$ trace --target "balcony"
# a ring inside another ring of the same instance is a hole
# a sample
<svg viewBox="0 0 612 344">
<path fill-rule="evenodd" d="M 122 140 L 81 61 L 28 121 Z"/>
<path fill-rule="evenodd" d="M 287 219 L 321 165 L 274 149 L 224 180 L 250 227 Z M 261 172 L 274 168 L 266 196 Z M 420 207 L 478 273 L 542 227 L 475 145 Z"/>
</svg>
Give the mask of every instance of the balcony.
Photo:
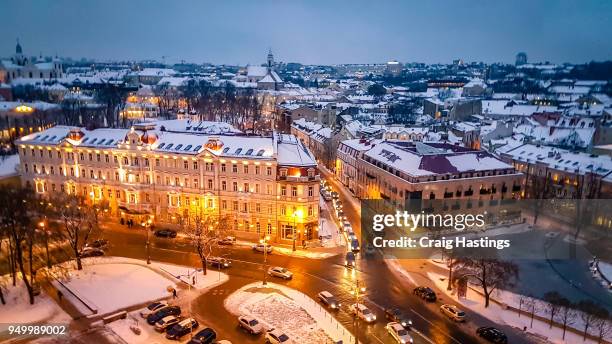
<svg viewBox="0 0 612 344">
<path fill-rule="evenodd" d="M 452 198 L 453 196 L 453 192 L 445 192 L 443 197 L 446 198 Z"/>
</svg>

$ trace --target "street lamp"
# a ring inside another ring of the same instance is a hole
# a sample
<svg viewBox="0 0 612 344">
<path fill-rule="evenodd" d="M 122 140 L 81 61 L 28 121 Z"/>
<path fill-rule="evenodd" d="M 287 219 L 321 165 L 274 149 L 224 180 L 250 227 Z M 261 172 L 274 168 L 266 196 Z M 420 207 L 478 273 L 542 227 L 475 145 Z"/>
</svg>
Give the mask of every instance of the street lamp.
<svg viewBox="0 0 612 344">
<path fill-rule="evenodd" d="M 270 239 L 270 237 L 268 236 L 264 236 L 264 238 L 260 239 L 260 243 L 264 244 L 263 245 L 263 250 L 264 256 L 263 254 L 264 260 L 264 272 L 263 270 L 264 276 L 263 281 L 263 285 L 267 285 L 267 252 L 268 244 L 267 244 Z"/>
<path fill-rule="evenodd" d="M 153 221 L 149 218 L 147 221 L 142 223 L 142 225 L 145 229 L 146 233 L 146 250 L 147 260 L 147 264 L 151 264 L 150 249 L 150 229 L 152 222 Z"/>
<path fill-rule="evenodd" d="M 51 268 L 51 263 L 50 261 L 48 241 L 49 239 L 49 230 L 48 232 L 45 228 L 45 221 L 43 220 L 38 223 L 39 227 L 40 227 L 42 232 L 44 232 L 45 236 L 45 247 L 47 264 L 47 268 Z"/>
<path fill-rule="evenodd" d="M 359 308 L 359 302 L 360 296 L 366 292 L 366 288 L 364 287 L 360 287 L 359 284 L 359 279 L 355 277 L 355 284 L 354 289 L 352 289 L 350 293 L 355 296 L 355 309 L 354 320 L 353 325 L 354 323 L 355 340 L 355 344 L 359 344 L 358 337 L 359 337 L 358 330 L 358 326 L 359 320 L 358 316 Z"/>
<path fill-rule="evenodd" d="M 295 253 L 296 249 L 296 234 L 297 218 L 301 218 L 302 217 L 302 213 L 301 209 L 296 209 L 293 213 L 292 215 L 293 221 L 292 237 L 293 241 L 293 250 Z"/>
</svg>

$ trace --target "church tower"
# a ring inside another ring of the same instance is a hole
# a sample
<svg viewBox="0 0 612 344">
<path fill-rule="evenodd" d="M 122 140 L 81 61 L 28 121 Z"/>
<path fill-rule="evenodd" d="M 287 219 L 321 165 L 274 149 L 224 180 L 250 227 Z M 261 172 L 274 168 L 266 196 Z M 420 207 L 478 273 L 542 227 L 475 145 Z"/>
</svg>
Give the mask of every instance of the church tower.
<svg viewBox="0 0 612 344">
<path fill-rule="evenodd" d="M 271 70 L 273 68 L 274 64 L 274 58 L 270 47 L 267 57 L 267 64 L 268 70 Z"/>
<path fill-rule="evenodd" d="M 15 50 L 15 54 L 13 60 L 14 63 L 20 66 L 24 66 L 26 63 L 26 61 L 23 55 L 22 47 L 21 46 L 18 39 L 17 38 L 17 42 Z"/>
</svg>

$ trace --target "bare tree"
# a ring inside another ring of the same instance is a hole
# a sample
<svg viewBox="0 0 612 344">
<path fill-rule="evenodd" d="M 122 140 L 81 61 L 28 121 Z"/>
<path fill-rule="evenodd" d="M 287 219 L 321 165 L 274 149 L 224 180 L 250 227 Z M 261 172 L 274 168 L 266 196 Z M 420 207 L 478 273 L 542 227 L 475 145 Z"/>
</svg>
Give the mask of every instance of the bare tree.
<svg viewBox="0 0 612 344">
<path fill-rule="evenodd" d="M 576 318 L 577 314 L 575 309 L 575 305 L 568 299 L 562 296 L 558 301 L 559 309 L 558 317 L 558 321 L 562 324 L 563 328 L 563 332 L 562 339 L 565 339 L 566 329 L 567 331 L 567 326 L 573 324 Z"/>
<path fill-rule="evenodd" d="M 561 301 L 564 297 L 556 291 L 550 291 L 544 294 L 544 300 L 546 303 L 545 309 L 549 316 L 549 328 L 552 328 L 554 319 L 561 310 L 562 306 L 561 305 L 562 301 Z"/>
<path fill-rule="evenodd" d="M 482 288 L 485 299 L 485 307 L 489 307 L 490 297 L 495 290 L 513 286 L 518 278 L 518 266 L 513 262 L 487 258 L 468 258 L 462 257 L 457 259 L 455 265 L 464 269 L 463 275 L 476 280 L 477 284 Z"/>
<path fill-rule="evenodd" d="M 584 325 L 583 336 L 583 340 L 586 340 L 588 333 L 589 328 L 596 323 L 597 320 L 602 311 L 602 308 L 590 300 L 583 300 L 577 303 L 577 307 L 580 311 L 579 316 L 582 321 Z"/>
<path fill-rule="evenodd" d="M 608 336 L 612 331 L 612 322 L 609 313 L 606 311 L 600 314 L 597 318 L 593 326 L 597 329 L 598 343 L 602 343 Z"/>
<path fill-rule="evenodd" d="M 0 223 L 5 232 L 8 233 L 9 243 L 13 244 L 10 254 L 14 263 L 18 268 L 29 296 L 30 305 L 34 303 L 34 285 L 36 272 L 33 265 L 33 248 L 35 240 L 35 231 L 30 210 L 36 200 L 32 190 L 19 187 L 8 186 L 0 189 Z M 13 286 L 17 282 L 13 280 Z"/>
<path fill-rule="evenodd" d="M 59 230 L 61 235 L 69 244 L 77 264 L 77 269 L 82 270 L 81 254 L 83 249 L 88 241 L 89 237 L 97 233 L 101 229 L 98 225 L 98 216 L 99 208 L 94 207 L 87 205 L 84 198 L 75 195 L 59 194 L 51 203 L 55 205 L 55 215 L 61 224 Z"/>
<path fill-rule="evenodd" d="M 228 221 L 227 217 L 220 217 L 212 215 L 202 215 L 198 214 L 193 216 L 193 220 L 187 228 L 187 234 L 201 261 L 203 271 L 203 275 L 207 275 L 207 259 L 212 253 L 213 249 L 220 239 L 228 235 Z"/>
</svg>

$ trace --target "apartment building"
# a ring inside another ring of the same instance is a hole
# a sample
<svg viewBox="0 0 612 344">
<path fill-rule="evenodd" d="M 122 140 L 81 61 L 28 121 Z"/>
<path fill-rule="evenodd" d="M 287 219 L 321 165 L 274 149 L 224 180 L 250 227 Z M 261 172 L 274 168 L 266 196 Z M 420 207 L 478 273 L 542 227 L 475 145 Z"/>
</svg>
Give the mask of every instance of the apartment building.
<svg viewBox="0 0 612 344">
<path fill-rule="evenodd" d="M 58 126 L 20 138 L 16 143 L 19 149 L 22 183 L 45 195 L 60 192 L 83 195 L 91 202 L 108 202 L 111 213 L 122 218 L 151 219 L 159 223 L 189 224 L 195 218 L 207 216 L 228 217 L 237 236 L 254 240 L 268 234 L 272 241 L 289 243 L 295 240 L 309 240 L 318 238 L 319 173 L 312 153 L 292 135 L 275 134 L 270 137 L 218 136 L 158 131 L 154 124 L 140 124 L 128 129 L 102 129 L 88 130 L 76 127 Z"/>
<path fill-rule="evenodd" d="M 386 199 L 395 204 L 404 205 L 408 200 L 429 199 L 457 200 L 461 199 L 494 200 L 516 198 L 520 197 L 522 175 L 515 171 L 514 167 L 496 158 L 487 152 L 444 143 L 426 143 L 401 141 L 361 140 L 348 140 L 341 142 L 338 150 L 337 173 L 341 181 L 346 185 L 361 199 Z"/>
</svg>

